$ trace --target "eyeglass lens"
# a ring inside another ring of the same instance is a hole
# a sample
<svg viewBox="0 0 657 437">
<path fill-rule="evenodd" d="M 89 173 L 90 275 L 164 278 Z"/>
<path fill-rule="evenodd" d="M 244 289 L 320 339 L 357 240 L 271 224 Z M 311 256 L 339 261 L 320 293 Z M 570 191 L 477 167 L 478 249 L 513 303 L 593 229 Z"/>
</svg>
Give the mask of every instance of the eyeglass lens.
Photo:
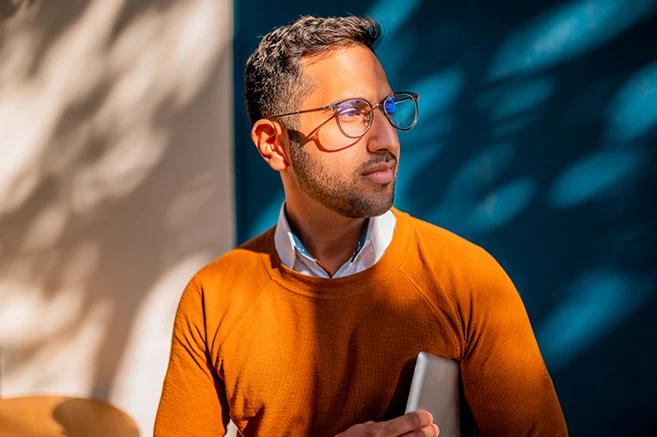
<svg viewBox="0 0 657 437">
<path fill-rule="evenodd" d="M 346 136 L 354 138 L 362 136 L 367 130 L 372 122 L 372 106 L 368 101 L 361 99 L 352 99 L 340 103 L 335 107 L 336 118 L 342 131 Z M 413 126 L 417 118 L 417 105 L 412 95 L 405 93 L 398 93 L 390 96 L 382 103 L 383 111 L 394 127 L 403 130 L 408 130 Z"/>
<path fill-rule="evenodd" d="M 413 126 L 417 119 L 417 105 L 415 100 L 412 95 L 404 93 L 398 93 L 388 97 L 384 103 L 384 111 L 389 119 L 396 128 L 403 130 L 409 129 Z"/>
</svg>

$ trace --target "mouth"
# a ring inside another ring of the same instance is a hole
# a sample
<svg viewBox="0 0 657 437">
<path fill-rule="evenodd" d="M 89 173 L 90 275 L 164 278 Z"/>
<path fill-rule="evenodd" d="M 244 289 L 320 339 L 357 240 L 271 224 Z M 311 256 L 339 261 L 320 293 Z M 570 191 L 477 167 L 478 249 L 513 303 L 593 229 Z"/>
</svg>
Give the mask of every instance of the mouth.
<svg viewBox="0 0 657 437">
<path fill-rule="evenodd" d="M 397 162 L 392 160 L 391 161 L 379 163 L 368 166 L 362 174 L 371 181 L 378 184 L 385 184 L 389 183 L 393 180 L 394 176 L 394 168 Z"/>
</svg>

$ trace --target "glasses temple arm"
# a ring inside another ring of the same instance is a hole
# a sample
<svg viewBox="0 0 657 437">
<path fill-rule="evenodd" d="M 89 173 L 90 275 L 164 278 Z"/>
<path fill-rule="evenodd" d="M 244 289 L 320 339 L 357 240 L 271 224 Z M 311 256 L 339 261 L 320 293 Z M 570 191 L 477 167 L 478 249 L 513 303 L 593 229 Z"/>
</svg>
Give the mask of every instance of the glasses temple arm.
<svg viewBox="0 0 657 437">
<path fill-rule="evenodd" d="M 287 113 L 279 114 L 272 115 L 268 117 L 269 119 L 293 115 L 297 115 L 299 114 L 326 110 L 331 109 L 333 105 L 332 104 L 324 107 L 319 108 L 315 108 L 297 111 Z"/>
</svg>

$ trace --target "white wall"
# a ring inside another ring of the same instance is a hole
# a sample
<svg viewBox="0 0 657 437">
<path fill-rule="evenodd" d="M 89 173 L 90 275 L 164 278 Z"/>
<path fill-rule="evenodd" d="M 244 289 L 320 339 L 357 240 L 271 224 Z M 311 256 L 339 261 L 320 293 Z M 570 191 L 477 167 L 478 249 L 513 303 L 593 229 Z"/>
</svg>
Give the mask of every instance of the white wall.
<svg viewBox="0 0 657 437">
<path fill-rule="evenodd" d="M 150 435 L 168 358 L 173 317 L 183 287 L 197 269 L 234 246 L 232 75 L 232 2 L 228 0 L 156 0 L 18 1 L 18 10 L 3 0 L 0 32 L 0 396 L 4 397 L 50 393 L 106 399 L 136 419 L 144 436 Z"/>
</svg>

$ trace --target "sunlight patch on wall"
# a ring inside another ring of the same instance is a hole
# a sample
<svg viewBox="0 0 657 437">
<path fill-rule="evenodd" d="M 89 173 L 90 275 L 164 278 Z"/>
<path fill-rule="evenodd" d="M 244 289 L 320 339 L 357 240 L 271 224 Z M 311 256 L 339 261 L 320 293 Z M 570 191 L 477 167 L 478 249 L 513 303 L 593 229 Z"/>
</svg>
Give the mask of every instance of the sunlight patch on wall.
<svg viewBox="0 0 657 437">
<path fill-rule="evenodd" d="M 565 287 L 567 296 L 536 330 L 537 339 L 547 366 L 553 371 L 563 367 L 611 332 L 655 295 L 654 285 L 648 277 L 601 267 L 581 274 Z"/>
<path fill-rule="evenodd" d="M 556 87 L 554 81 L 548 78 L 539 78 L 516 85 L 508 87 L 502 94 L 499 99 L 493 106 L 491 116 L 491 120 L 498 121 L 528 112 L 545 103 L 554 93 Z"/>
<path fill-rule="evenodd" d="M 0 297 L 3 303 L 0 309 L 0 319 L 2 323 L 0 327 L 0 342 L 4 348 L 3 353 L 8 353 L 5 348 L 33 343 L 37 343 L 50 336 L 65 329 L 80 314 L 82 307 L 82 297 L 79 289 L 62 291 L 49 300 L 43 291 L 37 287 L 29 288 L 23 283 L 16 282 L 10 277 L 3 279 L 0 283 Z M 11 292 L 19 287 L 23 291 L 19 294 Z"/>
<path fill-rule="evenodd" d="M 593 153 L 570 166 L 556 179 L 549 191 L 547 203 L 554 208 L 567 208 L 579 205 L 593 199 L 606 194 L 624 181 L 635 177 L 642 166 L 644 155 L 640 150 L 630 150 L 602 151 Z"/>
<path fill-rule="evenodd" d="M 200 174 L 191 180 L 185 191 L 173 200 L 164 218 L 169 228 L 173 230 L 179 229 L 180 230 L 185 229 L 194 218 L 198 211 L 207 210 L 214 200 L 216 196 L 216 188 L 213 184 L 214 180 L 211 174 Z"/>
<path fill-rule="evenodd" d="M 72 396 L 88 396 L 94 383 L 94 363 L 102 338 L 106 335 L 113 308 L 110 302 L 104 302 L 91 308 L 74 327 L 69 327 L 43 343 L 28 356 L 18 353 L 14 347 L 3 344 L 3 376 L 2 395 L 7 397 L 33 394 L 56 393 Z"/>
<path fill-rule="evenodd" d="M 463 72 L 457 68 L 438 71 L 420 80 L 409 87 L 410 90 L 419 94 L 421 99 L 418 101 L 419 111 L 419 117 L 426 119 L 433 116 L 437 113 L 448 109 L 456 100 L 465 87 L 466 84 Z"/>
<path fill-rule="evenodd" d="M 609 120 L 605 137 L 608 142 L 624 142 L 637 139 L 648 132 L 657 125 L 657 61 L 641 69 L 628 80 L 613 100 L 608 111 Z"/>
<path fill-rule="evenodd" d="M 412 130 L 398 133 L 403 155 L 410 150 L 416 150 L 423 149 L 427 147 L 436 147 L 441 148 L 445 145 L 442 143 L 442 139 L 459 129 L 459 121 L 455 115 L 450 112 L 445 111 L 440 113 L 439 116 L 429 117 L 424 113 L 420 104 L 418 123 Z M 441 145 L 435 146 L 431 144 L 439 144 Z"/>
<path fill-rule="evenodd" d="M 36 216 L 32 223 L 30 224 L 22 244 L 21 252 L 31 252 L 45 249 L 51 246 L 60 238 L 64 231 L 69 217 L 70 212 L 66 206 L 58 202 L 54 202 L 44 207 Z"/>
<path fill-rule="evenodd" d="M 149 9 L 123 30 L 114 44 L 110 44 L 111 34 L 125 2 L 118 0 L 91 1 L 80 18 L 70 26 L 48 51 L 35 75 L 28 78 L 26 68 L 35 62 L 37 35 L 29 25 L 6 30 L 0 57 L 0 127 L 3 143 L 0 165 L 0 214 L 15 210 L 33 191 L 45 175 L 54 174 L 72 180 L 70 196 L 76 213 L 86 212 L 106 200 L 123 197 L 139 186 L 162 156 L 168 140 L 166 126 L 158 125 L 157 112 L 164 104 L 183 106 L 193 98 L 207 81 L 218 53 L 230 44 L 231 36 L 215 30 L 226 7 L 207 0 L 176 2 L 166 10 Z M 61 124 L 69 113 L 88 99 L 98 108 L 82 115 L 75 124 L 68 121 L 67 131 L 61 131 Z M 52 159 L 43 159 L 57 147 Z M 78 172 L 71 171 L 74 166 L 80 167 Z"/>
<path fill-rule="evenodd" d="M 139 424 L 154 423 L 158 403 L 152 402 L 161 396 L 161 386 L 167 369 L 170 350 L 170 342 L 153 341 L 160 337 L 164 326 L 169 336 L 180 297 L 186 285 L 200 267 L 210 262 L 215 254 L 209 253 L 194 255 L 180 261 L 163 274 L 148 292 L 146 297 L 142 303 L 137 317 L 132 326 L 129 340 L 118 368 L 114 386 L 111 387 L 109 401 L 127 411 L 134 412 L 133 417 Z M 141 429 L 142 435 L 149 435 L 151 429 Z"/>
<path fill-rule="evenodd" d="M 85 308 L 84 286 L 99 263 L 99 249 L 97 243 L 89 241 L 82 243 L 62 267 L 57 290 L 43 290 L 43 279 L 39 275 L 47 266 L 36 263 L 27 258 L 16 260 L 3 272 L 0 288 L 0 300 L 4 303 L 0 308 L 0 343 L 2 347 L 2 396 L 10 396 L 55 392 L 79 396 L 88 394 L 93 384 L 94 374 L 93 365 L 101 340 L 106 334 L 113 307 L 110 302 L 103 302 L 91 308 Z"/>
<path fill-rule="evenodd" d="M 655 13 L 655 0 L 636 0 L 629 2 L 622 0 L 587 0 L 574 2 L 558 8 L 535 19 L 524 27 L 514 32 L 501 47 L 492 64 L 489 75 L 491 80 L 497 80 L 511 75 L 531 73 L 582 55 L 617 37 L 620 33 L 638 21 Z"/>
<path fill-rule="evenodd" d="M 474 231 L 483 232 L 487 232 L 492 230 L 507 223 L 517 216 L 524 210 L 525 210 L 533 198 L 536 191 L 536 184 L 532 179 L 524 178 L 506 184 L 491 193 L 470 213 L 465 222 L 467 227 Z"/>
<path fill-rule="evenodd" d="M 366 15 L 370 16 L 381 23 L 384 27 L 385 37 L 390 38 L 394 36 L 398 31 L 401 26 L 405 24 L 417 8 L 423 2 L 420 0 L 408 0 L 401 2 L 394 0 L 378 0 Z"/>
<path fill-rule="evenodd" d="M 68 328 L 81 315 L 84 299 L 84 285 L 99 263 L 99 248 L 96 242 L 89 241 L 80 243 L 68 260 L 65 260 L 59 273 L 58 290 L 45 290 L 40 272 L 47 271 L 46 265 L 42 265 L 26 257 L 15 259 L 6 266 L 0 279 L 0 321 L 0 344 L 12 346 L 25 345 L 43 342 Z"/>
</svg>

